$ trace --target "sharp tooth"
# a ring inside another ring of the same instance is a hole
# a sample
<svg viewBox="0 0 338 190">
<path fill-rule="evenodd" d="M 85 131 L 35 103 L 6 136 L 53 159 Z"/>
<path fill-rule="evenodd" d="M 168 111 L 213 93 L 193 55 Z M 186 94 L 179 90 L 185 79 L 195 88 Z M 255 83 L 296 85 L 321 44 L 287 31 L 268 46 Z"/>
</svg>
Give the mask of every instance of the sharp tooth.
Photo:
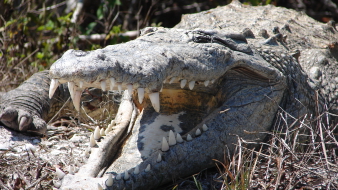
<svg viewBox="0 0 338 190">
<path fill-rule="evenodd" d="M 119 173 L 115 178 L 116 180 L 120 180 L 121 178 L 121 174 Z"/>
<path fill-rule="evenodd" d="M 163 90 L 163 86 L 162 84 L 160 91 L 161 93 Z"/>
<path fill-rule="evenodd" d="M 135 168 L 133 173 L 136 175 L 139 174 L 139 166 L 138 164 Z"/>
<path fill-rule="evenodd" d="M 214 79 L 210 81 L 212 84 L 216 81 Z"/>
<path fill-rule="evenodd" d="M 187 136 L 187 141 L 191 141 L 192 139 L 191 135 L 189 133 Z"/>
<path fill-rule="evenodd" d="M 195 133 L 196 137 L 197 136 L 201 135 L 201 130 L 199 129 L 197 129 Z"/>
<path fill-rule="evenodd" d="M 53 180 L 54 187 L 59 188 L 61 187 L 62 183 L 61 182 L 57 180 Z"/>
<path fill-rule="evenodd" d="M 92 133 L 90 137 L 90 142 L 89 143 L 90 147 L 95 147 L 96 146 L 96 142 L 94 137 L 94 133 Z"/>
<path fill-rule="evenodd" d="M 174 81 L 175 83 L 176 77 L 172 77 L 169 82 L 169 84 L 172 84 Z"/>
<path fill-rule="evenodd" d="M 187 82 L 187 80 L 186 79 L 182 79 L 180 85 L 181 88 L 184 88 Z"/>
<path fill-rule="evenodd" d="M 102 186 L 98 183 L 98 190 L 103 190 Z"/>
<path fill-rule="evenodd" d="M 89 158 L 90 154 L 90 150 L 86 149 L 84 155 L 86 158 Z M 95 140 L 93 138 L 94 142 L 95 144 Z M 90 140 L 90 142 L 91 142 L 91 141 Z M 91 145 L 90 146 L 91 148 Z M 94 146 L 95 146 L 95 145 L 94 144 Z"/>
<path fill-rule="evenodd" d="M 102 81 L 101 82 L 101 87 L 102 91 L 106 91 L 106 81 L 104 80 Z"/>
<path fill-rule="evenodd" d="M 74 98 L 75 88 L 74 90 L 75 86 L 75 83 L 73 82 L 68 82 L 68 87 L 70 94 L 71 98 L 74 99 Z"/>
<path fill-rule="evenodd" d="M 144 88 L 138 88 L 138 99 L 140 104 L 142 104 L 144 97 Z"/>
<path fill-rule="evenodd" d="M 115 124 L 115 120 L 112 120 L 110 124 L 112 125 L 112 128 Z"/>
<path fill-rule="evenodd" d="M 204 81 L 205 88 L 206 87 L 208 86 L 210 81 L 208 80 Z"/>
<path fill-rule="evenodd" d="M 110 90 L 112 91 L 115 85 L 115 79 L 111 77 L 110 80 Z"/>
<path fill-rule="evenodd" d="M 127 170 L 126 170 L 124 174 L 124 180 L 128 180 L 129 178 L 129 174 Z"/>
<path fill-rule="evenodd" d="M 169 146 L 175 145 L 176 143 L 176 139 L 174 134 L 172 130 L 170 130 L 169 135 Z"/>
<path fill-rule="evenodd" d="M 155 111 L 158 112 L 160 111 L 160 103 L 159 92 L 153 92 L 155 93 L 150 93 L 149 96 L 151 102 L 153 107 L 154 107 Z"/>
<path fill-rule="evenodd" d="M 190 81 L 189 84 L 189 89 L 192 90 L 193 90 L 195 83 L 195 81 Z"/>
<path fill-rule="evenodd" d="M 110 124 L 109 124 L 105 131 L 106 136 L 112 129 L 112 125 Z"/>
<path fill-rule="evenodd" d="M 59 85 L 58 79 L 51 79 L 51 82 L 49 92 L 49 98 L 51 99 L 53 96 L 56 90 Z"/>
<path fill-rule="evenodd" d="M 207 131 L 208 129 L 207 125 L 205 124 L 203 124 L 202 129 L 203 131 Z"/>
<path fill-rule="evenodd" d="M 113 185 L 113 180 L 112 175 L 110 172 L 108 175 L 108 178 L 105 183 L 107 187 L 108 186 L 109 187 Z"/>
<path fill-rule="evenodd" d="M 85 82 L 81 81 L 79 83 L 79 87 L 82 88 L 84 83 Z"/>
<path fill-rule="evenodd" d="M 118 90 L 120 94 L 122 91 L 122 83 L 117 83 L 118 87 Z"/>
<path fill-rule="evenodd" d="M 133 92 L 133 85 L 132 84 L 128 84 L 127 87 L 129 95 L 132 96 Z"/>
<path fill-rule="evenodd" d="M 164 152 L 169 150 L 169 146 L 167 141 L 165 137 L 163 137 L 161 150 L 164 151 Z"/>
<path fill-rule="evenodd" d="M 72 100 L 73 100 L 73 104 L 76 110 L 79 111 L 80 111 L 80 108 L 82 91 L 76 90 L 73 96 L 74 96 Z"/>
<path fill-rule="evenodd" d="M 58 168 L 57 167 L 55 173 L 60 180 L 66 175 L 63 171 Z"/>
<path fill-rule="evenodd" d="M 183 140 L 180 134 L 178 132 L 177 135 L 176 139 L 178 143 L 182 143 L 183 141 Z"/>
<path fill-rule="evenodd" d="M 105 132 L 104 128 L 101 128 L 100 133 L 101 136 L 105 136 L 106 135 Z"/>
<path fill-rule="evenodd" d="M 95 140 L 99 140 L 101 138 L 100 131 L 100 130 L 99 126 L 97 126 L 94 132 L 94 138 Z"/>
<path fill-rule="evenodd" d="M 151 166 L 152 165 L 148 164 L 145 170 L 145 172 L 149 172 L 151 168 Z"/>
<path fill-rule="evenodd" d="M 162 160 L 161 154 L 159 152 L 158 157 L 156 161 L 158 162 L 161 162 Z"/>
<path fill-rule="evenodd" d="M 74 167 L 70 165 L 69 165 L 68 169 L 69 173 L 70 174 L 74 175 Z"/>
</svg>

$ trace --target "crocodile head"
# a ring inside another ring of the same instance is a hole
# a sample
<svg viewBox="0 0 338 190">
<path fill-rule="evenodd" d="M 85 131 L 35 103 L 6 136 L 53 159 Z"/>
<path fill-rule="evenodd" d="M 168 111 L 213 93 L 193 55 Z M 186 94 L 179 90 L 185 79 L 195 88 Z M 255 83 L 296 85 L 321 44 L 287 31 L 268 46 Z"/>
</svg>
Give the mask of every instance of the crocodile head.
<svg viewBox="0 0 338 190">
<path fill-rule="evenodd" d="M 120 154 L 111 153 L 112 158 L 105 158 L 112 162 L 110 168 L 105 172 L 112 172 L 116 174 L 127 171 L 129 175 L 134 175 L 127 180 L 119 180 L 129 186 L 135 184 L 143 185 L 147 183 L 140 181 L 148 176 L 155 176 L 154 186 L 170 180 L 173 176 L 183 176 L 213 165 L 212 159 L 222 159 L 227 149 L 232 150 L 238 136 L 252 140 L 262 139 L 265 135 L 259 134 L 249 134 L 244 132 L 266 131 L 270 128 L 283 96 L 286 85 L 284 74 L 260 57 L 260 53 L 249 46 L 245 37 L 240 34 L 222 33 L 218 31 L 191 30 L 156 28 L 146 28 L 142 36 L 135 40 L 122 44 L 115 45 L 93 51 L 87 52 L 76 50 L 69 50 L 56 62 L 51 66 L 50 73 L 52 80 L 50 91 L 51 97 L 58 84 L 67 82 L 76 109 L 81 110 L 80 102 L 81 92 L 88 87 L 95 87 L 104 90 L 125 90 L 124 97 L 127 101 L 129 96 L 133 101 L 133 106 L 120 105 L 124 112 L 132 113 L 131 109 L 135 109 L 137 115 L 134 121 L 130 115 L 129 121 L 133 128 L 129 129 L 130 134 L 124 141 L 123 146 Z M 150 166 L 151 170 L 143 173 L 133 174 L 136 166 L 143 170 Z M 116 125 L 120 123 L 115 119 Z M 97 176 L 97 172 L 91 175 Z"/>
<path fill-rule="evenodd" d="M 69 50 L 51 67 L 50 74 L 52 81 L 50 92 L 51 97 L 58 84 L 67 82 L 76 109 L 81 110 L 80 100 L 82 91 L 88 87 L 124 91 L 123 100 L 117 113 L 113 130 L 99 143 L 92 142 L 92 152 L 88 161 L 75 176 L 67 175 L 63 181 L 64 187 L 86 187 L 85 183 L 96 186 L 98 182 L 105 182 L 108 189 L 148 189 L 153 188 L 177 178 L 193 174 L 203 169 L 214 165 L 213 159 L 223 160 L 226 154 L 233 152 L 238 137 L 251 141 L 262 141 L 265 136 L 264 131 L 268 131 L 273 125 L 279 110 L 286 111 L 295 117 L 300 116 L 313 108 L 314 103 L 313 98 L 314 90 L 310 86 L 311 81 L 302 69 L 297 59 L 303 60 L 303 53 L 299 57 L 292 52 L 296 49 L 321 47 L 334 32 L 303 15 L 291 11 L 270 6 L 262 7 L 245 7 L 235 2 L 228 6 L 185 17 L 175 29 L 155 28 L 147 28 L 143 30 L 141 37 L 127 43 L 109 46 L 105 48 L 88 52 Z M 300 22 L 310 23 L 313 27 L 303 27 Z M 283 25 L 281 34 L 275 25 Z M 317 35 L 309 35 L 311 29 Z M 90 177 L 100 177 L 109 174 L 102 179 Z M 209 30 L 196 29 L 200 26 Z M 273 33 L 270 38 L 267 31 Z M 294 15 L 291 20 L 287 15 Z M 111 175 L 117 176 L 112 180 Z M 291 41 L 287 41 L 286 34 Z"/>
</svg>

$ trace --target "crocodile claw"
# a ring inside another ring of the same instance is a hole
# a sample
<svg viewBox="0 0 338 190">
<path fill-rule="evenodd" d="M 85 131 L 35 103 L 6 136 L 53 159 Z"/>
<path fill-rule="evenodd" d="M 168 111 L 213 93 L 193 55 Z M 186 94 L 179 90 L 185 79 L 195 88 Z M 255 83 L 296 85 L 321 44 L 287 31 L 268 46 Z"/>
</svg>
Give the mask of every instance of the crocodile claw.
<svg viewBox="0 0 338 190">
<path fill-rule="evenodd" d="M 7 108 L 3 110 L 0 114 L 0 122 L 7 126 L 8 127 L 14 130 L 24 132 L 28 132 L 41 135 L 45 134 L 46 130 L 46 122 L 42 119 L 36 115 L 32 115 L 28 112 L 24 110 L 19 108 L 7 107 Z"/>
</svg>

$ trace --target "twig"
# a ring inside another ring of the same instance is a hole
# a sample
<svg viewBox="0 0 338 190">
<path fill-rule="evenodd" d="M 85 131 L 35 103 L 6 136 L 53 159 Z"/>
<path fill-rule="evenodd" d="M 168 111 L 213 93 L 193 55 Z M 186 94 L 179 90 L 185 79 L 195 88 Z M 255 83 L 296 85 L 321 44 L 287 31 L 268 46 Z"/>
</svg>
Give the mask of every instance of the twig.
<svg viewBox="0 0 338 190">
<path fill-rule="evenodd" d="M 9 70 L 9 71 L 13 69 L 15 66 L 19 66 L 20 65 L 25 61 L 35 54 L 39 49 L 38 47 L 36 50 L 33 50 L 35 51 L 30 54 L 17 64 L 14 64 Z"/>
<path fill-rule="evenodd" d="M 37 184 L 39 183 L 46 178 L 49 174 L 48 173 L 46 174 L 45 175 L 41 177 L 33 183 L 29 185 L 29 186 L 25 188 L 26 190 L 31 188 Z"/>
<path fill-rule="evenodd" d="M 14 189 L 10 187 L 10 189 L 6 187 L 4 183 L 3 184 L 2 180 L 0 180 L 0 187 L 5 189 L 8 190 L 12 190 Z"/>
</svg>

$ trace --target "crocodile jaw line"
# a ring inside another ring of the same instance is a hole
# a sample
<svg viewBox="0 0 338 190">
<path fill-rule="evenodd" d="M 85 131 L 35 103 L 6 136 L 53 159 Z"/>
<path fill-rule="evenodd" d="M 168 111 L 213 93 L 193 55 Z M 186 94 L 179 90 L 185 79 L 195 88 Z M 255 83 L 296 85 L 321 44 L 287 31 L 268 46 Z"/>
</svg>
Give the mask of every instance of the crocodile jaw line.
<svg viewBox="0 0 338 190">
<path fill-rule="evenodd" d="M 132 53 L 142 58 L 132 60 L 136 63 L 131 65 L 131 61 L 124 53 L 118 51 L 115 47 L 128 47 L 143 43 L 136 40 L 132 42 L 116 46 L 109 46 L 101 50 L 96 50 L 88 53 L 72 50 L 67 51 L 64 56 L 51 67 L 50 73 L 52 80 L 49 94 L 50 98 L 59 84 L 68 82 L 69 89 L 75 108 L 80 112 L 81 104 L 79 100 L 81 92 L 88 87 L 101 88 L 104 92 L 108 89 L 120 91 L 124 90 L 124 96 L 134 100 L 134 106 L 129 106 L 133 113 L 129 115 L 127 120 L 135 125 L 133 117 L 134 112 L 141 112 L 138 117 L 142 117 L 142 112 L 147 112 L 147 116 L 152 115 L 154 120 L 165 115 L 173 115 L 182 111 L 186 111 L 200 114 L 195 117 L 201 119 L 194 122 L 193 127 L 183 133 L 183 139 L 179 130 L 168 131 L 160 136 L 152 135 L 157 138 L 153 144 L 148 147 L 148 152 L 130 163 L 135 164 L 142 163 L 142 167 L 134 165 L 126 167 L 116 176 L 115 180 L 130 179 L 129 174 L 138 175 L 143 172 L 151 172 L 152 168 L 149 160 L 154 160 L 163 164 L 163 159 L 167 159 L 163 154 L 170 151 L 171 147 L 184 146 L 190 147 L 195 138 L 203 139 L 202 141 L 207 142 L 205 134 L 210 130 L 206 122 L 210 122 L 214 114 L 218 114 L 219 100 L 225 101 L 220 88 L 224 90 L 226 86 L 220 87 L 219 83 L 223 82 L 227 72 L 233 70 L 241 75 L 244 67 L 251 71 L 248 76 L 258 74 L 260 79 L 269 79 L 269 86 L 279 81 L 279 73 L 263 64 L 264 70 L 260 64 L 261 60 L 257 59 L 246 61 L 243 52 L 232 52 L 228 49 L 218 44 L 210 44 L 208 51 L 212 54 L 217 53 L 220 57 L 216 60 L 209 60 L 207 53 L 198 52 L 198 56 L 206 54 L 206 57 L 193 58 L 189 61 L 180 59 L 174 56 L 177 50 L 186 57 L 195 57 L 189 52 L 198 49 L 198 44 L 194 44 L 189 41 L 185 41 L 186 49 L 173 50 L 167 49 L 154 50 L 154 54 L 165 54 L 156 64 L 152 61 L 153 70 L 146 68 L 142 70 L 141 64 L 148 55 L 139 55 L 146 52 L 137 49 Z M 109 51 L 118 52 L 116 56 L 121 56 L 125 62 L 113 56 L 105 58 L 104 53 Z M 98 146 L 101 151 L 102 143 L 96 143 L 93 135 L 90 145 L 93 150 Z M 88 60 L 82 58 L 91 53 L 95 67 L 88 65 Z M 89 159 L 99 163 L 92 152 Z M 116 133 L 107 131 L 105 138 L 110 138 L 110 133 Z M 169 57 L 174 57 L 177 62 L 173 63 Z M 91 177 L 96 177 L 98 173 L 91 173 Z M 171 46 L 171 44 L 164 44 L 163 47 Z M 119 110 L 124 108 L 121 103 Z M 118 157 L 113 163 L 118 163 Z M 131 140 L 134 135 L 125 141 Z M 261 69 L 264 73 L 258 73 Z M 126 156 L 120 156 L 123 160 Z M 214 63 L 208 65 L 209 61 Z"/>
</svg>

